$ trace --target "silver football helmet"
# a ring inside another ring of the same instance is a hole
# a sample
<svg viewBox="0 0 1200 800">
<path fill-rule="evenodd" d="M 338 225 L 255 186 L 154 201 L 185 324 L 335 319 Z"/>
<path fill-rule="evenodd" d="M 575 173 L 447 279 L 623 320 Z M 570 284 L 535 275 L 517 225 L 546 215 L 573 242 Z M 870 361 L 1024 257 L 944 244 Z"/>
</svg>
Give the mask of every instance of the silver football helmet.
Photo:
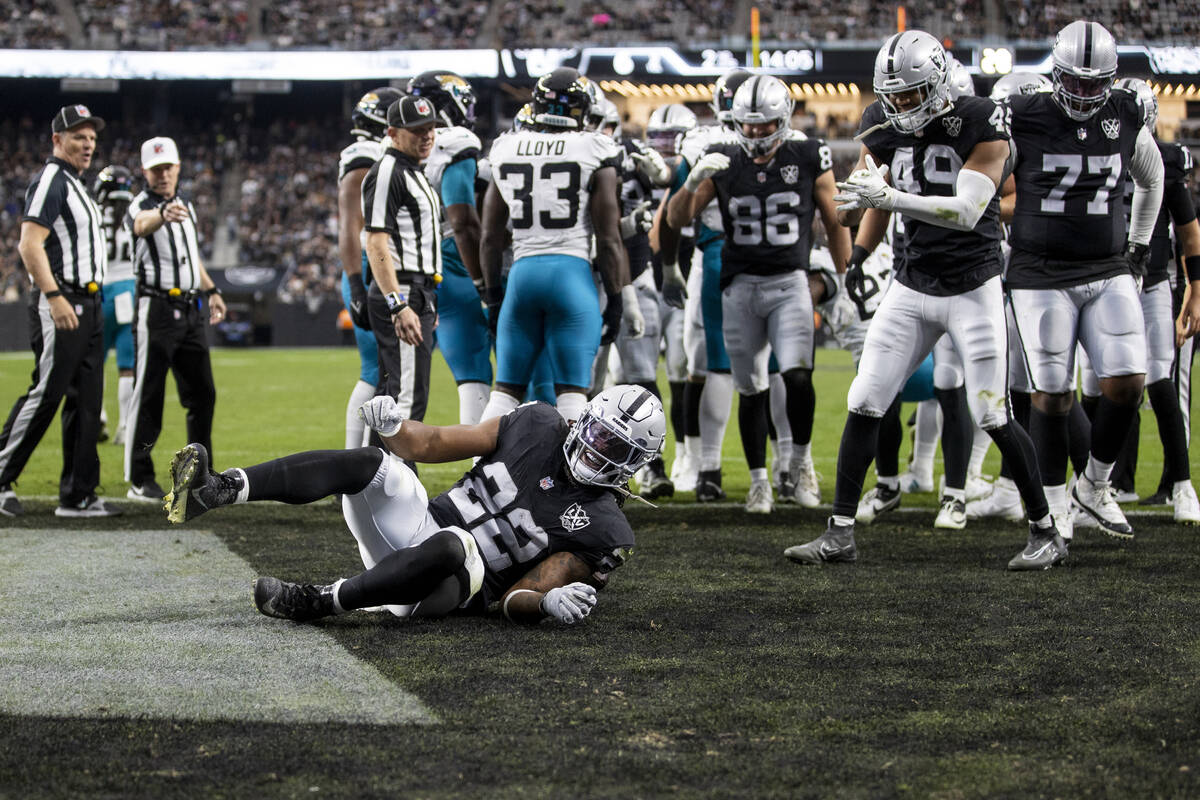
<svg viewBox="0 0 1200 800">
<path fill-rule="evenodd" d="M 615 124 L 617 128 L 614 138 L 619 137 L 620 119 L 616 106 L 601 93 L 599 97 L 589 110 L 585 123 L 585 129 L 603 132 L 606 126 Z"/>
<path fill-rule="evenodd" d="M 1053 98 L 1068 117 L 1076 121 L 1085 121 L 1094 115 L 1108 99 L 1117 69 L 1117 47 L 1112 35 L 1099 23 L 1077 20 L 1067 25 L 1058 33 L 1052 50 L 1053 66 Z"/>
<path fill-rule="evenodd" d="M 755 157 L 767 155 L 788 135 L 794 104 L 790 90 L 780 79 L 769 75 L 756 75 L 742 83 L 735 93 L 731 110 L 731 114 L 739 142 L 748 155 Z M 747 134 L 747 126 L 766 124 L 776 122 L 775 130 L 764 136 L 752 137 Z"/>
<path fill-rule="evenodd" d="M 612 488 L 623 487 L 635 473 L 660 453 L 666 436 L 666 417 L 661 403 L 651 392 L 640 386 L 625 384 L 607 388 L 590 401 L 567 435 L 563 445 L 568 470 L 575 481 L 582 484 Z"/>
<path fill-rule="evenodd" d="M 1156 93 L 1147 81 L 1137 78 L 1123 78 L 1116 81 L 1114 87 L 1134 94 L 1143 112 L 1144 124 L 1152 133 L 1155 129 L 1158 113 L 1158 105 Z"/>
<path fill-rule="evenodd" d="M 874 69 L 873 88 L 881 103 L 887 119 L 897 131 L 910 134 L 920 131 L 934 119 L 950 109 L 950 92 L 947 56 L 940 42 L 930 34 L 919 30 L 910 30 L 895 34 L 886 41 L 877 54 Z"/>
<path fill-rule="evenodd" d="M 1029 72 L 1012 72 L 997 80 L 990 93 L 990 99 L 998 102 L 1004 100 L 1013 95 L 1027 95 L 1039 92 L 1052 90 L 1053 85 L 1049 78 L 1041 74 Z"/>
<path fill-rule="evenodd" d="M 964 96 L 972 96 L 976 94 L 972 76 L 965 66 L 957 58 L 951 57 L 948 66 L 948 75 L 950 99 L 955 100 Z"/>
<path fill-rule="evenodd" d="M 738 88 L 747 80 L 752 77 L 752 73 L 742 68 L 736 68 L 719 77 L 714 83 L 710 106 L 717 121 L 725 127 L 731 129 L 735 128 L 732 116 L 733 99 Z"/>
<path fill-rule="evenodd" d="M 696 115 L 683 104 L 668 104 L 655 109 L 650 115 L 647 125 L 647 143 L 665 157 L 678 155 L 678 144 L 681 137 L 697 126 Z"/>
</svg>

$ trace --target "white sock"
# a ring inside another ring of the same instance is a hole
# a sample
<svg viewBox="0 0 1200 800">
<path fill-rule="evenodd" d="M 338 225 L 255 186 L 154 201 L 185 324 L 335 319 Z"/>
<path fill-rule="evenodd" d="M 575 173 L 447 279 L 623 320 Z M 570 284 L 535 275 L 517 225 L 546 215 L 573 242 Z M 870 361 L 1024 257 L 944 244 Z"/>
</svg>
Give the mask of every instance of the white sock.
<svg viewBox="0 0 1200 800">
<path fill-rule="evenodd" d="M 1088 461 L 1084 471 L 1085 476 L 1093 483 L 1108 483 L 1115 463 L 1109 463 L 1099 462 L 1093 455 L 1089 455 Z"/>
<path fill-rule="evenodd" d="M 339 598 L 339 592 L 342 585 L 346 579 L 343 578 L 338 580 L 333 584 L 332 591 L 332 597 L 335 614 L 341 614 L 345 613 L 345 610 L 341 604 Z"/>
<path fill-rule="evenodd" d="M 480 420 L 489 401 L 489 385 L 479 382 L 466 382 L 458 385 L 459 405 L 459 424 L 470 425 L 477 424 Z"/>
<path fill-rule="evenodd" d="M 243 504 L 248 502 L 248 497 L 250 489 L 247 475 L 243 469 L 236 467 L 233 471 L 240 477 L 241 485 L 238 495 L 233 504 Z"/>
<path fill-rule="evenodd" d="M 831 518 L 834 524 L 840 527 L 853 527 L 855 523 L 855 519 L 852 517 L 847 517 L 839 515 L 833 515 Z"/>
<path fill-rule="evenodd" d="M 1185 480 L 1178 481 L 1173 484 L 1172 495 L 1171 494 L 1172 500 L 1179 496 L 1180 492 L 1186 491 L 1187 489 L 1191 487 L 1191 482 L 1190 478 Z"/>
<path fill-rule="evenodd" d="M 559 412 L 568 423 L 576 422 L 582 414 L 587 403 L 587 399 L 585 394 L 580 392 L 564 392 L 557 395 L 557 408 Z"/>
<path fill-rule="evenodd" d="M 913 473 L 919 475 L 932 475 L 934 457 L 942 423 L 940 407 L 935 399 L 919 402 L 917 409 L 912 463 L 910 468 Z"/>
<path fill-rule="evenodd" d="M 943 498 L 951 498 L 965 503 L 965 489 L 955 489 L 947 487 L 943 491 Z"/>
<path fill-rule="evenodd" d="M 877 484 L 892 491 L 899 491 L 899 476 L 883 476 L 877 474 Z"/>
<path fill-rule="evenodd" d="M 764 482 L 764 483 L 768 481 L 768 472 L 766 468 L 757 468 L 749 470 L 752 483 Z"/>
<path fill-rule="evenodd" d="M 128 413 L 133 394 L 134 386 L 134 377 L 132 376 L 119 376 L 118 381 L 118 411 L 119 415 L 118 424 L 118 428 L 123 428 L 127 427 L 128 421 Z"/>
<path fill-rule="evenodd" d="M 721 451 L 727 425 L 731 415 L 734 390 L 732 376 L 727 373 L 710 373 L 707 377 L 701 397 L 700 409 L 701 457 L 701 470 L 706 471 L 721 470 Z"/>
<path fill-rule="evenodd" d="M 1064 509 L 1068 507 L 1068 502 L 1065 484 L 1054 486 L 1044 486 L 1044 491 L 1048 504 L 1051 509 Z"/>
<path fill-rule="evenodd" d="M 807 466 L 812 464 L 811 447 L 811 442 L 804 444 L 793 444 L 792 449 L 791 460 L 803 466 Z"/>
<path fill-rule="evenodd" d="M 975 426 L 974 440 L 969 462 L 968 477 L 981 475 L 984 461 L 992 442 L 990 435 L 977 426 Z"/>
<path fill-rule="evenodd" d="M 483 411 L 480 421 L 485 421 L 492 418 L 504 416 L 517 408 L 520 403 L 518 399 L 504 392 L 493 390 Z"/>
<path fill-rule="evenodd" d="M 702 439 L 698 436 L 686 436 L 684 440 L 684 446 L 687 456 L 693 460 L 693 468 L 698 470 L 702 451 Z"/>
<path fill-rule="evenodd" d="M 374 396 L 376 387 L 360 379 L 355 385 L 348 400 L 345 419 L 345 448 L 350 449 L 362 446 L 365 426 L 358 415 L 359 408 Z"/>
</svg>

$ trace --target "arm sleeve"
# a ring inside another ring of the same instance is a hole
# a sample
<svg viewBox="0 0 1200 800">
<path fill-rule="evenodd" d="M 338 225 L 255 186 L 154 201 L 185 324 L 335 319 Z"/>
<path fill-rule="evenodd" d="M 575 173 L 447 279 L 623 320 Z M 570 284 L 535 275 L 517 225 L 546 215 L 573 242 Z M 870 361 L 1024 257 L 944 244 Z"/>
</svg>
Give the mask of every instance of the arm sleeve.
<svg viewBox="0 0 1200 800">
<path fill-rule="evenodd" d="M 442 204 L 447 207 L 454 205 L 464 204 L 474 206 L 475 202 L 476 161 L 469 157 L 448 165 L 443 172 L 441 183 Z"/>
<path fill-rule="evenodd" d="M 962 231 L 972 231 L 998 189 L 990 177 L 974 170 L 962 169 L 957 176 L 955 196 L 925 196 L 896 191 L 894 195 L 891 210 L 930 224 Z"/>
<path fill-rule="evenodd" d="M 1134 184 L 1130 228 L 1128 238 L 1131 243 L 1148 244 L 1156 224 L 1163 196 L 1163 176 L 1164 170 L 1161 155 L 1149 130 L 1143 126 L 1139 132 L 1129 167 L 1130 174 Z"/>
</svg>

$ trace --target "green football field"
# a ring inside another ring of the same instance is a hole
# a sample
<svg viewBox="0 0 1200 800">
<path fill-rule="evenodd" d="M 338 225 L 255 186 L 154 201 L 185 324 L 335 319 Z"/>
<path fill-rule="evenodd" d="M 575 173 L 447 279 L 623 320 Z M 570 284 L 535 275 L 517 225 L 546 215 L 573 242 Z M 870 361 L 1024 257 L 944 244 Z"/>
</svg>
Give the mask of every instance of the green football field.
<svg viewBox="0 0 1200 800">
<path fill-rule="evenodd" d="M 28 513 L 0 526 L 0 797 L 900 797 L 1197 797 L 1200 782 L 1200 531 L 1173 525 L 1168 507 L 1128 507 L 1137 537 L 1127 544 L 1080 530 L 1066 567 L 1039 574 L 1007 574 L 1003 565 L 1024 543 L 1023 524 L 971 524 L 963 533 L 933 531 L 933 495 L 905 496 L 905 510 L 858 531 L 858 565 L 803 568 L 782 559 L 783 548 L 819 534 L 828 509 L 780 508 L 768 518 L 747 518 L 737 502 L 698 507 L 684 495 L 658 509 L 628 504 L 639 545 L 583 625 L 521 628 L 492 617 L 403 623 L 381 614 L 354 614 L 307 627 L 264 618 L 253 609 L 249 588 L 257 573 L 323 582 L 361 569 L 355 546 L 331 500 L 303 507 L 267 504 L 222 509 L 184 526 L 168 526 L 160 510 L 127 502 L 125 516 L 100 522 L 58 520 L 53 515 L 61 457 L 56 423 L 17 486 Z M 221 350 L 214 353 L 218 400 L 214 446 L 218 468 L 252 463 L 294 451 L 342 446 L 345 404 L 358 367 L 354 351 L 340 350 Z M 828 504 L 851 371 L 848 355 L 821 350 L 817 359 L 818 408 L 814 452 Z M 1138 490 L 1152 492 L 1162 464 L 1152 414 L 1143 415 Z M 10 404 L 28 385 L 30 354 L 0 355 L 0 402 Z M 164 431 L 155 454 L 160 476 L 184 437 L 181 411 L 170 388 Z M 429 421 L 456 422 L 458 398 L 439 359 Z M 738 502 L 747 487 L 733 423 L 725 449 L 726 487 Z M 119 448 L 102 443 L 103 495 L 123 498 Z M 461 464 L 422 467 L 430 491 L 444 490 L 464 468 Z M 109 417 L 115 422 L 115 376 L 110 367 Z"/>
</svg>

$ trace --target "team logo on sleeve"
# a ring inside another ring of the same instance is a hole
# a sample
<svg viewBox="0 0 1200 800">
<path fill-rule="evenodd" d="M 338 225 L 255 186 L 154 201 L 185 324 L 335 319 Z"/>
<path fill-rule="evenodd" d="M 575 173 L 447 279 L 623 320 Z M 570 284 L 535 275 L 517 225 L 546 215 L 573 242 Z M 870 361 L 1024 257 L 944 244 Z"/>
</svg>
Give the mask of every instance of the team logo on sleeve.
<svg viewBox="0 0 1200 800">
<path fill-rule="evenodd" d="M 1103 131 L 1108 138 L 1115 140 L 1119 138 L 1120 132 L 1120 120 L 1115 118 L 1101 120 L 1101 126 Z"/>
<path fill-rule="evenodd" d="M 793 184 L 797 182 L 799 178 L 799 169 L 798 165 L 790 164 L 782 166 L 780 172 L 783 182 L 787 184 Z"/>
<path fill-rule="evenodd" d="M 953 137 L 957 137 L 961 132 L 963 120 L 960 116 L 947 116 L 942 118 L 943 124 L 949 136 Z"/>
<path fill-rule="evenodd" d="M 572 533 L 587 527 L 590 523 L 590 519 L 586 512 L 579 503 L 574 503 L 564 511 L 560 518 L 561 524 L 565 530 Z"/>
</svg>

